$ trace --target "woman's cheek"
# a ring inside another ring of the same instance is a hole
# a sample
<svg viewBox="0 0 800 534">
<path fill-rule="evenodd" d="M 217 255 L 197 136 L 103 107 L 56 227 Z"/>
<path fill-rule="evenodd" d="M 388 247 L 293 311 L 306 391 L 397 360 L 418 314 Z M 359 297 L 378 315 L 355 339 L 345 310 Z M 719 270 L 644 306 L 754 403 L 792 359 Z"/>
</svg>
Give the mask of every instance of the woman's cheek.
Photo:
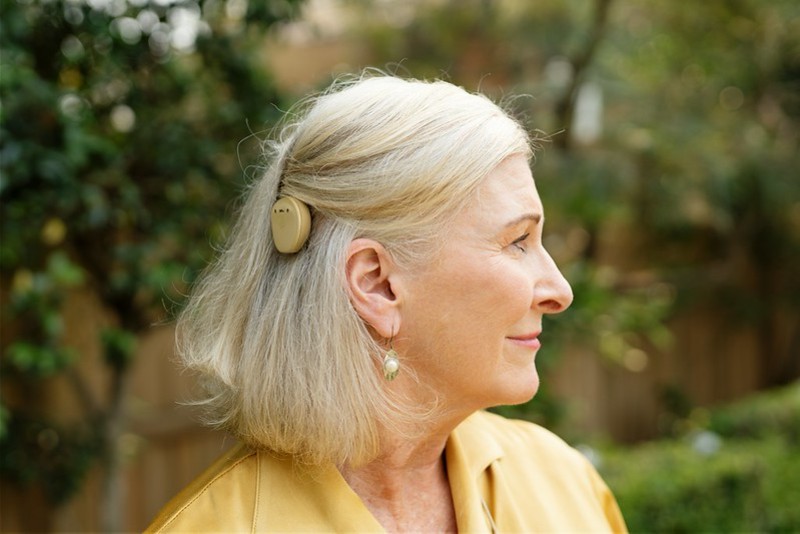
<svg viewBox="0 0 800 534">
<path fill-rule="evenodd" d="M 533 284 L 531 278 L 524 269 L 518 268 L 506 275 L 507 286 L 504 297 L 510 305 L 513 302 L 515 308 L 519 307 L 520 313 L 525 314 L 531 306 L 533 298 Z"/>
</svg>

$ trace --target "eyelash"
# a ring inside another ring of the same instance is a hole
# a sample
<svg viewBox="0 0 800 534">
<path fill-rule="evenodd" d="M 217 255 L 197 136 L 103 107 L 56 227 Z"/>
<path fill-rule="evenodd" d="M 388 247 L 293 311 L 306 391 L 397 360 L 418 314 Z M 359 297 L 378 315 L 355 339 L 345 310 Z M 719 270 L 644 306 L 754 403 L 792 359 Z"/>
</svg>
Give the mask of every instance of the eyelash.
<svg viewBox="0 0 800 534">
<path fill-rule="evenodd" d="M 525 234 L 521 236 L 512 242 L 511 245 L 515 246 L 517 248 L 521 251 L 526 252 L 527 249 L 521 245 L 530 235 L 529 233 L 525 233 Z"/>
</svg>

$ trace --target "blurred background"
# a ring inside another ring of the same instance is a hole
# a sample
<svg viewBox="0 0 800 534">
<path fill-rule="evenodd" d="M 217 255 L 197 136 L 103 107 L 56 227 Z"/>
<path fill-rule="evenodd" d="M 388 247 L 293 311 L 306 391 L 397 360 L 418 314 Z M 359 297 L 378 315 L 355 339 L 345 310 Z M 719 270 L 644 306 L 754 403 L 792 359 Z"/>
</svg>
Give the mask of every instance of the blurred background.
<svg viewBox="0 0 800 534">
<path fill-rule="evenodd" d="M 632 531 L 800 531 L 800 64 L 800 4 L 794 0 L 710 0 L 702 2 L 586 0 L 0 0 L 0 190 L 2 233 L 0 248 L 1 363 L 0 446 L 0 527 L 5 531 L 126 531 L 143 529 L 161 506 L 233 441 L 200 427 L 191 408 L 178 403 L 191 398 L 192 381 L 174 366 L 172 320 L 198 272 L 222 242 L 243 188 L 257 173 L 259 146 L 278 117 L 302 95 L 327 86 L 338 74 L 373 66 L 408 77 L 442 78 L 502 101 L 531 129 L 546 137 L 533 168 L 547 212 L 546 244 L 574 287 L 575 301 L 570 311 L 547 322 L 539 360 L 543 388 L 531 403 L 498 411 L 549 426 L 592 459 L 615 492 Z"/>
</svg>

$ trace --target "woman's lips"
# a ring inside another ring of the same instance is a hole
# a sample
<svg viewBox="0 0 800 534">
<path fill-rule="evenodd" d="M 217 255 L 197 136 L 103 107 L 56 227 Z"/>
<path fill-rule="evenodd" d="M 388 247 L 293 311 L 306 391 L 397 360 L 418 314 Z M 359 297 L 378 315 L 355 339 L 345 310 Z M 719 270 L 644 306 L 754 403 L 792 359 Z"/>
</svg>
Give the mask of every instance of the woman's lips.
<svg viewBox="0 0 800 534">
<path fill-rule="evenodd" d="M 533 333 L 520 336 L 508 337 L 511 342 L 517 345 L 531 349 L 540 349 L 541 343 L 538 338 L 540 332 L 535 332 L 537 333 Z"/>
</svg>

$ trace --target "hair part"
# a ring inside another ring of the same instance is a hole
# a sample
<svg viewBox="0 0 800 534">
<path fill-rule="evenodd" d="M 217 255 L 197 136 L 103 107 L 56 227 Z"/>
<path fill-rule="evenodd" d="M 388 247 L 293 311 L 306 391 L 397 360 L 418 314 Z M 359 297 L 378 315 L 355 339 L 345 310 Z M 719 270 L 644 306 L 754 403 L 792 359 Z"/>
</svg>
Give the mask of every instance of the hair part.
<svg viewBox="0 0 800 534">
<path fill-rule="evenodd" d="M 408 269 L 431 260 L 442 232 L 473 196 L 481 182 L 501 161 L 514 154 L 532 155 L 530 141 L 522 127 L 485 96 L 469 93 L 445 81 L 428 82 L 365 74 L 360 77 L 337 81 L 328 91 L 305 101 L 286 115 L 274 140 L 265 142 L 266 169 L 251 186 L 229 240 L 216 261 L 202 274 L 178 323 L 178 353 L 184 365 L 198 374 L 207 394 L 197 402 L 208 410 L 207 422 L 226 429 L 250 445 L 293 455 L 305 463 L 364 463 L 379 451 L 379 430 L 426 420 L 434 407 L 415 407 L 397 396 L 379 372 L 382 350 L 350 303 L 344 277 L 348 244 L 362 236 L 381 242 L 397 264 Z M 276 251 L 271 238 L 269 209 L 279 196 L 292 196 L 311 206 L 312 228 L 308 242 L 298 254 L 284 255 Z"/>
</svg>

